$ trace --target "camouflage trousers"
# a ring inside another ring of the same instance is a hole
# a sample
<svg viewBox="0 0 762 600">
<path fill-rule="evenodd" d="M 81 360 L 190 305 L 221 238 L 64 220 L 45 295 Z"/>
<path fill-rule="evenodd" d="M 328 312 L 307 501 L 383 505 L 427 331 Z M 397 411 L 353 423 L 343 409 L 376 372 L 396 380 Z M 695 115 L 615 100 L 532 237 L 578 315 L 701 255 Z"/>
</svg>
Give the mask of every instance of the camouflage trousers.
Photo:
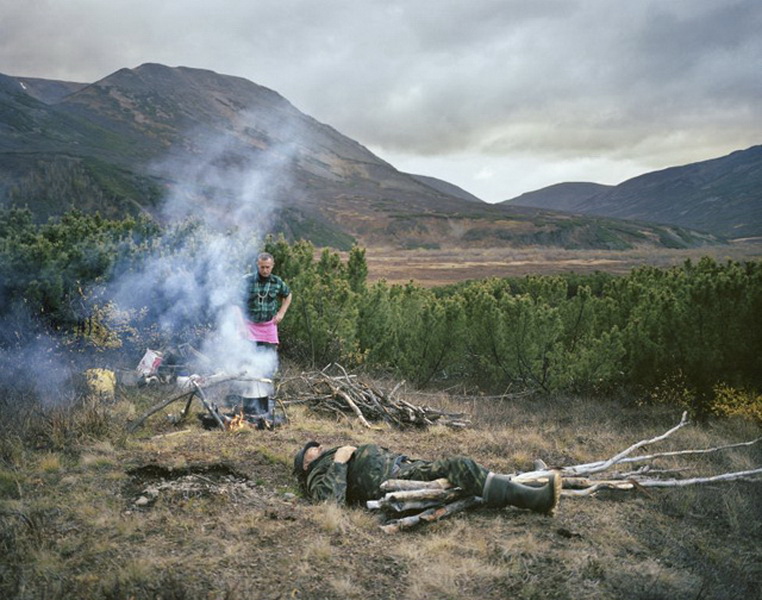
<svg viewBox="0 0 762 600">
<path fill-rule="evenodd" d="M 411 480 L 431 481 L 440 478 L 446 478 L 453 484 L 459 487 L 469 494 L 479 496 L 481 495 L 489 471 L 470 458 L 457 456 L 433 461 L 426 461 L 418 460 L 414 461 L 402 460 L 399 465 L 399 470 L 392 475 L 393 478 Z"/>
</svg>

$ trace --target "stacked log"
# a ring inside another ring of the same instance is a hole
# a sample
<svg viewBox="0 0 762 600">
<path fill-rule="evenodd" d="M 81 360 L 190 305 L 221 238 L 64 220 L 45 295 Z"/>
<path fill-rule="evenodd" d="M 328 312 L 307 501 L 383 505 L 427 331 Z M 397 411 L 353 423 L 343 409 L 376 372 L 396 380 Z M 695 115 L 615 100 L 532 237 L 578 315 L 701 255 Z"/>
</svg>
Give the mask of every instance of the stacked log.
<svg viewBox="0 0 762 600">
<path fill-rule="evenodd" d="M 440 479 L 433 482 L 391 479 L 383 483 L 381 489 L 387 493 L 380 499 L 366 502 L 368 510 L 381 511 L 384 516 L 384 522 L 380 528 L 386 533 L 393 533 L 412 528 L 424 523 L 430 523 L 482 504 L 480 497 L 465 494 L 461 488 L 455 487 L 446 479 Z"/>
</svg>

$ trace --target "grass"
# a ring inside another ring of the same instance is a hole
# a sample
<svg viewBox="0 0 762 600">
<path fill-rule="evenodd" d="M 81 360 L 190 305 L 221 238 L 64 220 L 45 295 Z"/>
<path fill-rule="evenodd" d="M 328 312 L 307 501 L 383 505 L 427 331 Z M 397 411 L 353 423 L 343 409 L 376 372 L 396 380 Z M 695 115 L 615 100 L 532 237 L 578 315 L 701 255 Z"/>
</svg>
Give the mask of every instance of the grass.
<svg viewBox="0 0 762 600">
<path fill-rule="evenodd" d="M 459 431 L 441 427 L 411 431 L 362 429 L 353 419 L 328 420 L 299 405 L 289 409 L 290 424 L 276 430 L 232 434 L 205 430 L 193 418 L 175 428 L 158 412 L 135 434 L 125 434 L 126 415 L 138 415 L 173 390 L 157 388 L 119 394 L 115 403 L 105 404 L 82 398 L 63 409 L 28 407 L 2 419 L 0 466 L 0 593 L 10 598 L 366 598 L 591 598 L 752 598 L 762 574 L 762 483 L 733 483 L 643 492 L 602 492 L 592 498 L 564 498 L 554 519 L 514 509 L 477 509 L 391 537 L 379 531 L 377 516 L 363 509 L 309 504 L 301 498 L 290 472 L 291 458 L 306 440 L 315 437 L 328 444 L 376 442 L 415 457 L 434 458 L 453 453 L 467 454 L 497 471 L 527 470 L 536 457 L 557 465 L 607 458 L 634 442 L 663 432 L 679 420 L 679 411 L 666 407 L 640 407 L 626 398 L 602 399 L 567 397 L 508 400 L 461 398 L 440 392 L 407 391 L 410 402 L 470 413 L 473 427 Z M 681 429 L 676 439 L 665 440 L 659 448 L 704 447 L 758 438 L 760 427 L 741 419 L 729 419 Z M 753 447 L 708 455 L 688 462 L 704 473 L 738 470 L 762 464 L 762 449 Z M 160 490 L 147 506 L 135 502 L 150 485 Z M 184 479 L 198 475 L 191 487 Z"/>
<path fill-rule="evenodd" d="M 743 243 L 682 249 L 639 246 L 629 250 L 597 249 L 568 249 L 540 246 L 478 248 L 472 246 L 454 247 L 443 244 L 437 249 L 411 249 L 405 250 L 371 245 L 367 247 L 368 280 L 372 282 L 382 280 L 392 283 L 404 284 L 412 280 L 423 287 L 434 287 L 460 283 L 469 280 L 493 277 L 516 277 L 532 274 L 546 275 L 575 273 L 584 274 L 603 272 L 620 275 L 628 273 L 637 266 L 650 265 L 660 268 L 682 265 L 688 259 L 696 263 L 704 256 L 710 256 L 718 262 L 759 260 L 762 255 L 762 243 L 757 240 Z"/>
</svg>

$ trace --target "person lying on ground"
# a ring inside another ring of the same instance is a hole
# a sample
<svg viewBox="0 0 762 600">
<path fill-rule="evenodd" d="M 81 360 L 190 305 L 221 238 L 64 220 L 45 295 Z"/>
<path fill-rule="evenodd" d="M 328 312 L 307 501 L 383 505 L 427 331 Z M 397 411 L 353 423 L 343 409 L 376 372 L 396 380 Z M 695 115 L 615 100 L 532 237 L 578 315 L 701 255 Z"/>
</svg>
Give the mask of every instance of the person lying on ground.
<svg viewBox="0 0 762 600">
<path fill-rule="evenodd" d="M 444 478 L 463 490 L 464 494 L 482 497 L 485 506 L 500 507 L 512 506 L 527 509 L 543 514 L 552 515 L 559 500 L 561 488 L 561 476 L 552 472 L 547 483 L 539 488 L 512 481 L 511 476 L 494 473 L 468 457 L 456 456 L 432 461 L 414 460 L 374 444 L 328 448 L 313 440 L 309 442 L 294 456 L 294 473 L 298 479 L 305 495 L 314 502 L 331 501 L 340 505 L 355 504 L 365 505 L 366 501 L 379 499 L 384 495 L 380 488 L 381 484 L 388 479 L 398 479 L 428 481 Z"/>
</svg>

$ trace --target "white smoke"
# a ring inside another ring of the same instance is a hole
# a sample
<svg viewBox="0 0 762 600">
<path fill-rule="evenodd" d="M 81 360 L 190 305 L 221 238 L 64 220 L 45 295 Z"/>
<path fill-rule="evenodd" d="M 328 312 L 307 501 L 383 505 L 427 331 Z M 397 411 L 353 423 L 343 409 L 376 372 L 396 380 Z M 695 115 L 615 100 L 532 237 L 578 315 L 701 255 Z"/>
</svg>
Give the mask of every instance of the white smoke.
<svg viewBox="0 0 762 600">
<path fill-rule="evenodd" d="M 245 337 L 241 318 L 245 307 L 244 275 L 256 270 L 256 256 L 262 249 L 265 237 L 276 213 L 280 197 L 289 189 L 294 143 L 275 144 L 265 149 L 255 148 L 235 132 L 213 137 L 197 132 L 189 137 L 194 140 L 196 152 L 155 165 L 154 170 L 175 183 L 161 208 L 165 222 L 174 223 L 192 221 L 201 225 L 181 241 L 173 240 L 171 249 L 160 243 L 152 256 L 140 269 L 119 278 L 114 296 L 118 304 L 136 307 L 150 304 L 162 333 L 169 339 L 182 338 L 186 329 L 207 324 L 211 328 L 201 342 L 200 350 L 210 361 L 202 366 L 211 370 L 233 372 L 247 371 L 252 377 L 269 377 L 277 368 L 277 353 L 260 350 Z M 291 126 L 288 132 L 280 131 L 281 139 L 293 139 L 296 130 Z"/>
<path fill-rule="evenodd" d="M 68 392 L 71 388 L 72 365 L 66 362 L 59 351 L 59 342 L 39 330 L 30 340 L 21 345 L 0 346 L 0 382 L 6 394 L 11 389 L 24 392 L 30 392 L 44 405 L 60 404 L 68 399 Z M 9 337 L 6 331 L 1 331 L 0 336 L 7 339 L 13 336 L 13 331 Z M 8 401 L 7 397 L 0 404 L 0 408 Z M 9 326 L 4 322 L 0 327 L 4 329 Z"/>
</svg>

